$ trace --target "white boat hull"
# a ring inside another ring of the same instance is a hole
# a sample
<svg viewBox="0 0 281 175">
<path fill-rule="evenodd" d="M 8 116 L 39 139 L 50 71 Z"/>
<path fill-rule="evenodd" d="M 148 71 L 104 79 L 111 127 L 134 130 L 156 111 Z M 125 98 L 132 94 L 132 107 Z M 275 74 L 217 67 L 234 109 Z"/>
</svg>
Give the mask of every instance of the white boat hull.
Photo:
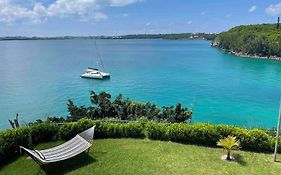
<svg viewBox="0 0 281 175">
<path fill-rule="evenodd" d="M 87 71 L 80 76 L 82 78 L 98 79 L 100 79 L 109 78 L 110 76 L 110 74 L 108 73 L 103 72 L 96 70 L 89 70 Z"/>
<path fill-rule="evenodd" d="M 79 77 L 84 78 L 97 79 L 103 79 L 103 76 L 93 75 L 83 74 Z"/>
</svg>

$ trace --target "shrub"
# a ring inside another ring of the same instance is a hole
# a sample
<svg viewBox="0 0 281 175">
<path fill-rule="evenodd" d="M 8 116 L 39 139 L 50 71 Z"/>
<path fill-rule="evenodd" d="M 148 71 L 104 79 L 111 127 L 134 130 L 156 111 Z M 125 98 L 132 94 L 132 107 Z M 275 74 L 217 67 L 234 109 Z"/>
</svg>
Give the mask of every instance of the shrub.
<svg viewBox="0 0 281 175">
<path fill-rule="evenodd" d="M 112 123 L 107 123 L 100 125 L 100 130 L 102 134 L 102 138 L 119 138 L 123 137 L 123 128 L 120 124 Z"/>
<path fill-rule="evenodd" d="M 0 132 L 0 162 L 2 162 L 11 158 L 19 153 L 19 145 L 28 146 L 29 143 L 28 143 L 30 131 L 30 128 L 18 128 L 12 130 L 12 129 Z"/>
<path fill-rule="evenodd" d="M 216 145 L 216 141 L 218 140 L 219 136 L 219 135 L 216 131 L 214 125 L 208 124 L 193 124 L 195 125 L 191 125 L 191 129 L 190 138 L 192 142 L 192 143 L 197 144 L 209 146 L 213 146 Z"/>
<path fill-rule="evenodd" d="M 169 129 L 168 135 L 170 140 L 175 142 L 186 143 L 203 145 L 210 146 L 214 146 L 216 142 L 219 137 L 216 131 L 214 126 L 209 124 L 196 124 L 192 125 L 186 124 L 172 124 Z"/>
<path fill-rule="evenodd" d="M 242 128 L 224 125 L 198 124 L 188 124 L 178 123 L 170 124 L 150 122 L 146 123 L 146 124 L 134 122 L 124 123 L 110 122 L 106 122 L 99 120 L 82 119 L 77 122 L 67 122 L 61 125 L 57 125 L 45 123 L 35 124 L 29 127 L 13 129 L 13 130 L 0 131 L 0 161 L 10 158 L 18 154 L 20 145 L 28 147 L 41 142 L 44 142 L 59 138 L 65 140 L 69 140 L 77 134 L 95 125 L 96 126 L 94 138 L 142 138 L 147 137 L 153 140 L 170 140 L 170 141 L 188 144 L 195 144 L 215 147 L 218 140 L 231 135 L 235 137 L 239 140 L 243 150 L 263 151 L 263 152 L 272 150 L 274 146 L 274 138 L 263 130 L 257 129 L 249 130 Z M 281 152 L 281 143 L 278 148 Z"/>
<path fill-rule="evenodd" d="M 244 136 L 242 135 L 244 135 L 249 131 L 246 129 L 233 126 L 223 125 L 216 125 L 215 128 L 217 134 L 220 135 L 220 138 L 224 138 L 228 136 L 229 135 L 233 135 L 237 136 L 237 139 L 242 139 L 240 138 Z"/>
<path fill-rule="evenodd" d="M 64 140 L 68 140 L 72 138 L 77 134 L 84 131 L 85 130 L 93 126 L 94 124 L 94 122 L 92 120 L 88 119 L 82 119 L 77 122 L 72 122 L 64 123 L 59 129 L 59 134 L 60 138 Z"/>
<path fill-rule="evenodd" d="M 144 126 L 142 124 L 136 123 L 128 123 L 124 125 L 124 127 L 125 137 L 138 138 L 144 138 L 145 136 L 144 130 Z"/>
<path fill-rule="evenodd" d="M 167 121 L 175 123 L 184 122 L 191 119 L 192 115 L 192 110 L 188 109 L 189 108 L 184 107 L 179 103 L 175 106 L 164 107 L 160 108 L 153 104 L 148 102 L 146 103 L 137 102 L 129 99 L 128 98 L 124 99 L 120 93 L 114 100 L 111 100 L 111 94 L 104 92 L 97 93 L 93 91 L 90 93 L 90 97 L 92 105 L 88 107 L 82 106 L 76 106 L 72 100 L 68 100 L 68 110 L 70 115 L 67 117 L 67 121 L 77 121 L 83 117 L 87 117 L 91 119 L 105 119 L 109 117 L 125 120 L 135 120 L 142 116 L 146 116 L 148 119 L 158 121 Z"/>
<path fill-rule="evenodd" d="M 53 139 L 57 136 L 58 132 L 58 126 L 53 124 L 41 123 L 43 124 L 36 124 L 31 127 L 30 128 L 30 133 L 32 141 L 32 144 L 36 144 L 41 142 L 45 142 L 49 141 Z"/>
<path fill-rule="evenodd" d="M 135 138 L 143 138 L 145 137 L 144 130 L 142 125 L 138 123 L 127 123 L 123 124 L 113 123 L 103 123 L 99 121 L 97 121 L 95 122 L 96 126 L 95 137 L 98 138 L 128 138 L 126 137 Z"/>
<path fill-rule="evenodd" d="M 121 138 L 125 137 L 136 138 L 143 138 L 145 137 L 144 130 L 142 125 L 138 123 L 127 123 L 123 124 L 117 123 L 108 123 L 98 120 L 82 119 L 77 122 L 71 122 L 63 124 L 60 128 L 59 131 L 60 138 L 64 140 L 67 140 L 73 137 L 77 134 L 93 126 L 94 125 L 96 126 L 95 131 L 94 138 Z"/>
<path fill-rule="evenodd" d="M 154 140 L 167 140 L 169 139 L 168 134 L 168 125 L 162 123 L 158 123 L 150 122 L 146 125 L 145 124 L 147 135 L 148 138 Z"/>
<path fill-rule="evenodd" d="M 147 134 L 148 138 L 155 140 L 170 140 L 175 142 L 201 145 L 215 147 L 218 139 L 224 138 L 230 135 L 235 136 L 241 143 L 242 149 L 246 150 L 261 151 L 272 151 L 274 144 L 274 138 L 262 130 L 258 129 L 249 130 L 242 128 L 232 126 L 222 125 L 200 124 L 172 124 L 168 127 L 163 124 L 151 123 L 146 126 Z M 278 149 L 281 150 L 281 145 Z"/>
<path fill-rule="evenodd" d="M 252 130 L 251 130 L 245 135 L 243 139 L 241 139 L 241 145 L 244 149 L 256 151 L 269 151 L 273 150 L 273 146 L 272 141 L 273 138 L 264 131 L 258 129 L 254 129 Z"/>
</svg>

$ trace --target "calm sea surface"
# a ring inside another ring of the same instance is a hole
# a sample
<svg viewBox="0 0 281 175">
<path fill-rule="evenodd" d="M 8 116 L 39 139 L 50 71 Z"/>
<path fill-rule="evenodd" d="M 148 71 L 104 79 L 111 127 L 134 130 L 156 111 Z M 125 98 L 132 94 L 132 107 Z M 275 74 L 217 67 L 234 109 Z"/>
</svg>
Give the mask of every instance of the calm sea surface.
<svg viewBox="0 0 281 175">
<path fill-rule="evenodd" d="M 187 108 L 194 102 L 194 122 L 205 122 L 230 124 L 248 127 L 273 127 L 277 124 L 279 102 L 281 91 L 281 62 L 275 61 L 262 60 L 241 58 L 226 54 L 211 47 L 209 41 L 182 41 L 160 40 L 97 40 L 98 45 L 106 70 L 111 73 L 111 79 L 106 81 L 82 79 L 79 76 L 87 66 L 96 65 L 94 40 L 44 40 L 40 41 L 0 41 L 0 129 L 9 128 L 8 119 L 14 117 L 16 113 L 20 114 L 21 123 L 28 122 L 39 118 L 43 119 L 49 116 L 67 116 L 67 99 L 72 99 L 77 105 L 89 105 L 89 94 L 90 90 L 110 92 L 114 97 L 121 92 L 124 96 L 139 101 L 145 102 L 150 101 L 156 103 L 160 106 L 167 105 L 173 105 L 181 101 Z"/>
</svg>

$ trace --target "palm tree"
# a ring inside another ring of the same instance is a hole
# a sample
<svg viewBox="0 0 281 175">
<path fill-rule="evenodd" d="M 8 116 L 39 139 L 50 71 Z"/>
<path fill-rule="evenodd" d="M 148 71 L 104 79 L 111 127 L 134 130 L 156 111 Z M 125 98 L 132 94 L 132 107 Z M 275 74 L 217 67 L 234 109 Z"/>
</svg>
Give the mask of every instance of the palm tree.
<svg viewBox="0 0 281 175">
<path fill-rule="evenodd" d="M 227 150 L 227 155 L 226 160 L 231 160 L 230 152 L 233 150 L 238 149 L 240 145 L 240 142 L 236 140 L 236 137 L 232 136 L 229 135 L 229 136 L 223 139 L 221 139 L 217 142 L 217 146 L 220 146 Z"/>
</svg>

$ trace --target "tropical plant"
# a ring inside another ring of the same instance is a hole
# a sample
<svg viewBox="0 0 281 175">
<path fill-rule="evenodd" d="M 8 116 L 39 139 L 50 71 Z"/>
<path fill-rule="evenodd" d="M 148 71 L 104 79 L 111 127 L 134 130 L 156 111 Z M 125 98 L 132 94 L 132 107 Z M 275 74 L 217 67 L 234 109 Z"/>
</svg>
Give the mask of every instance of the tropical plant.
<svg viewBox="0 0 281 175">
<path fill-rule="evenodd" d="M 227 150 L 227 155 L 226 160 L 231 160 L 231 156 L 230 155 L 231 151 L 239 148 L 240 144 L 240 142 L 236 140 L 236 137 L 232 136 L 229 135 L 229 136 L 223 139 L 219 139 L 218 143 L 217 141 L 217 146 L 220 146 Z"/>
<path fill-rule="evenodd" d="M 92 104 L 93 105 L 88 107 L 84 106 L 76 106 L 72 100 L 68 100 L 68 110 L 70 115 L 67 117 L 67 121 L 77 121 L 82 118 L 86 117 L 92 119 L 96 119 L 115 118 L 125 120 L 136 120 L 141 117 L 146 117 L 150 120 L 159 121 L 163 121 L 173 123 L 179 123 L 191 120 L 192 116 L 192 110 L 188 109 L 189 108 L 183 107 L 179 102 L 176 106 L 164 107 L 160 108 L 154 104 L 149 102 L 145 103 L 139 102 L 134 101 L 127 98 L 124 99 L 121 94 L 117 96 L 114 100 L 111 100 L 111 94 L 104 92 L 97 93 L 92 91 L 90 95 L 90 99 Z"/>
</svg>

